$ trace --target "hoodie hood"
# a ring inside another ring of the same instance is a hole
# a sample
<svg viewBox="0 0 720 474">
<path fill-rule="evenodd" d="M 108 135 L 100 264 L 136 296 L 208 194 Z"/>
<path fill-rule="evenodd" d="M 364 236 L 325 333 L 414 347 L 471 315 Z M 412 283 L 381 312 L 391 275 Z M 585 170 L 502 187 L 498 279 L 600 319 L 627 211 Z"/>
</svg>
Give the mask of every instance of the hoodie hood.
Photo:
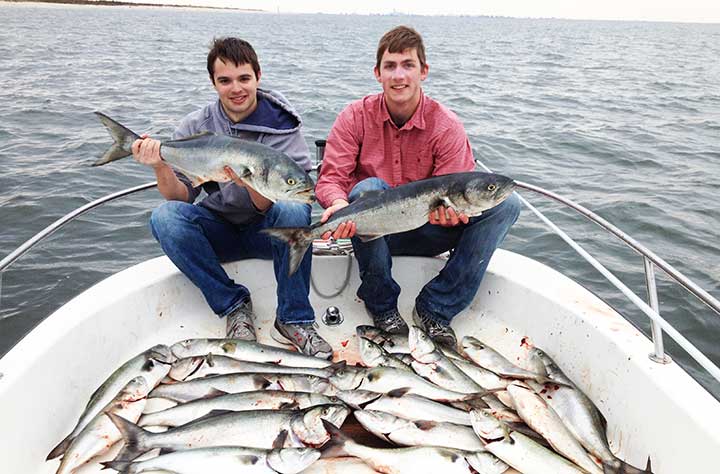
<svg viewBox="0 0 720 474">
<path fill-rule="evenodd" d="M 213 105 L 214 113 L 222 117 L 228 128 L 227 135 L 237 135 L 242 132 L 249 132 L 278 135 L 289 134 L 293 133 L 300 129 L 302 121 L 299 115 L 282 94 L 278 92 L 257 88 L 257 109 L 240 123 L 234 123 L 227 117 L 219 99 Z"/>
</svg>

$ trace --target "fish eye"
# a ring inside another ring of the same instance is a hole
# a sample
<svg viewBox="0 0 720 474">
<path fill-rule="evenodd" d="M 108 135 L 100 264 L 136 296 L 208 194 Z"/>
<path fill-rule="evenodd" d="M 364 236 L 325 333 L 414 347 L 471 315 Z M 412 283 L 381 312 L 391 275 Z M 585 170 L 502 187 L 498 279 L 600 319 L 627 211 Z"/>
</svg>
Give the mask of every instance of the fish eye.
<svg viewBox="0 0 720 474">
<path fill-rule="evenodd" d="M 495 184 L 489 184 L 487 188 L 489 192 L 490 191 L 495 191 L 497 189 L 497 185 Z"/>
<path fill-rule="evenodd" d="M 296 180 L 293 178 L 288 178 L 286 182 L 287 182 L 288 185 L 292 185 L 291 186 L 296 184 Z"/>
</svg>

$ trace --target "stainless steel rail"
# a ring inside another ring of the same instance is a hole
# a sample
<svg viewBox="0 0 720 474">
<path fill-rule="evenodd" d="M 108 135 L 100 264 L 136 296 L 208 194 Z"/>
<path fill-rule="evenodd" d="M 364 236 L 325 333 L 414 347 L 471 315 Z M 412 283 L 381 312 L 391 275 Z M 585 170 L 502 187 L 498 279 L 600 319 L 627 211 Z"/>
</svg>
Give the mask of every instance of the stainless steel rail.
<svg viewBox="0 0 720 474">
<path fill-rule="evenodd" d="M 658 363 L 670 363 L 669 358 L 663 353 L 662 334 L 663 329 L 700 365 L 720 383 L 720 369 L 706 356 L 659 315 L 657 308 L 657 296 L 655 292 L 654 272 L 650 275 L 646 274 L 650 300 L 656 307 L 651 307 L 635 294 L 616 277 L 563 231 L 533 206 L 520 196 L 521 201 L 544 222 L 604 276 L 617 288 L 651 320 L 653 340 L 656 352 L 649 354 L 650 359 Z M 626 237 L 625 242 L 648 259 L 654 258 L 673 271 L 672 277 L 681 278 L 695 289 L 692 293 L 713 309 L 718 305 L 718 301 L 698 287 L 683 275 L 661 259 L 600 217 L 578 204 L 535 186 L 520 182 L 515 182 L 519 187 L 541 193 L 549 197 L 558 198 L 560 202 L 576 210 L 615 235 Z"/>
<path fill-rule="evenodd" d="M 106 203 L 133 193 L 153 188 L 157 186 L 157 182 L 152 182 L 146 184 L 130 188 L 105 196 L 80 207 L 60 218 L 32 237 L 11 253 L 0 261 L 0 273 L 4 270 L 33 247 L 46 238 L 77 217 L 94 208 Z"/>
<path fill-rule="evenodd" d="M 661 269 L 683 287 L 720 315 L 720 302 L 662 259 L 615 226 L 593 212 L 569 199 L 537 186 L 522 182 L 516 182 L 519 188 L 534 192 L 554 200 L 574 210 L 619 238 L 644 258 L 649 305 L 636 295 L 586 251 L 576 243 L 545 216 L 521 196 L 523 203 L 601 273 L 652 320 L 652 336 L 656 351 L 649 356 L 654 362 L 669 363 L 670 359 L 664 354 L 662 338 L 663 329 L 692 357 L 715 378 L 720 382 L 720 369 L 659 315 L 654 275 L 654 265 Z M 134 193 L 155 187 L 158 183 L 152 182 L 146 184 L 126 189 L 98 199 L 79 208 L 57 220 L 24 243 L 0 262 L 0 273 L 40 242 L 77 217 L 94 208 L 106 203 Z M 483 164 L 477 163 L 488 170 Z"/>
</svg>

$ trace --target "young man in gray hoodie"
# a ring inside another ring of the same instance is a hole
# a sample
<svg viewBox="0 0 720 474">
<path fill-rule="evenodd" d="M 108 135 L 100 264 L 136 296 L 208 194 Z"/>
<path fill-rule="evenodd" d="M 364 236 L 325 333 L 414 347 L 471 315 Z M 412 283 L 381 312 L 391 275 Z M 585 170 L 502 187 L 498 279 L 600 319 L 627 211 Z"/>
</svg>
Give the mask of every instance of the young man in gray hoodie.
<svg viewBox="0 0 720 474">
<path fill-rule="evenodd" d="M 305 354 L 328 358 L 332 357 L 332 347 L 317 334 L 314 326 L 315 316 L 309 301 L 311 253 L 306 254 L 297 272 L 287 277 L 288 249 L 284 242 L 275 241 L 259 231 L 269 227 L 301 227 L 310 225 L 310 205 L 292 202 L 272 202 L 239 179 L 229 167 L 226 171 L 233 181 L 225 183 L 210 182 L 201 185 L 208 195 L 198 203 L 193 204 L 200 193 L 200 188 L 193 188 L 187 177 L 175 171 L 161 159 L 160 141 L 144 137 L 133 144 L 133 155 L 137 161 L 153 168 L 157 177 L 159 191 L 167 201 L 153 211 L 150 229 L 168 257 L 202 292 L 212 310 L 220 317 L 226 319 L 227 337 L 255 341 L 254 317 L 249 289 L 229 279 L 220 262 L 249 258 L 272 258 L 277 282 L 277 307 L 274 337 L 283 342 L 292 344 Z M 172 138 L 177 139 L 207 131 L 259 142 L 284 152 L 306 170 L 310 168 L 309 151 L 301 131 L 301 119 L 281 93 L 258 88 L 261 72 L 256 53 L 250 44 L 238 38 L 222 38 L 214 41 L 207 59 L 207 68 L 212 83 L 218 94 L 218 100 L 186 116 L 180 123 Z"/>
</svg>

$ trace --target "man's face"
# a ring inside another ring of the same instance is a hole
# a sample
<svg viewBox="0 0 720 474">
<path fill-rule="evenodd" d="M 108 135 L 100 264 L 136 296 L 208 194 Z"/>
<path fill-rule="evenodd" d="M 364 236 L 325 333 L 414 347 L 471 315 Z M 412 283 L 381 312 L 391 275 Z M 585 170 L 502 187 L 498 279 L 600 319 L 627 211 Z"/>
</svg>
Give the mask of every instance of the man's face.
<svg viewBox="0 0 720 474">
<path fill-rule="evenodd" d="M 257 108 L 257 90 L 260 77 L 256 77 L 251 64 L 234 65 L 232 61 L 223 62 L 220 58 L 216 58 L 214 65 L 213 83 L 225 112 L 233 122 L 240 122 L 252 113 Z"/>
<path fill-rule="evenodd" d="M 386 50 L 383 55 L 380 64 L 380 69 L 376 66 L 374 70 L 376 78 L 382 85 L 386 103 L 391 111 L 398 107 L 414 107 L 419 103 L 421 91 L 421 83 L 428 75 L 428 65 L 421 66 L 416 49 L 412 48 L 399 53 L 391 53 Z"/>
</svg>

